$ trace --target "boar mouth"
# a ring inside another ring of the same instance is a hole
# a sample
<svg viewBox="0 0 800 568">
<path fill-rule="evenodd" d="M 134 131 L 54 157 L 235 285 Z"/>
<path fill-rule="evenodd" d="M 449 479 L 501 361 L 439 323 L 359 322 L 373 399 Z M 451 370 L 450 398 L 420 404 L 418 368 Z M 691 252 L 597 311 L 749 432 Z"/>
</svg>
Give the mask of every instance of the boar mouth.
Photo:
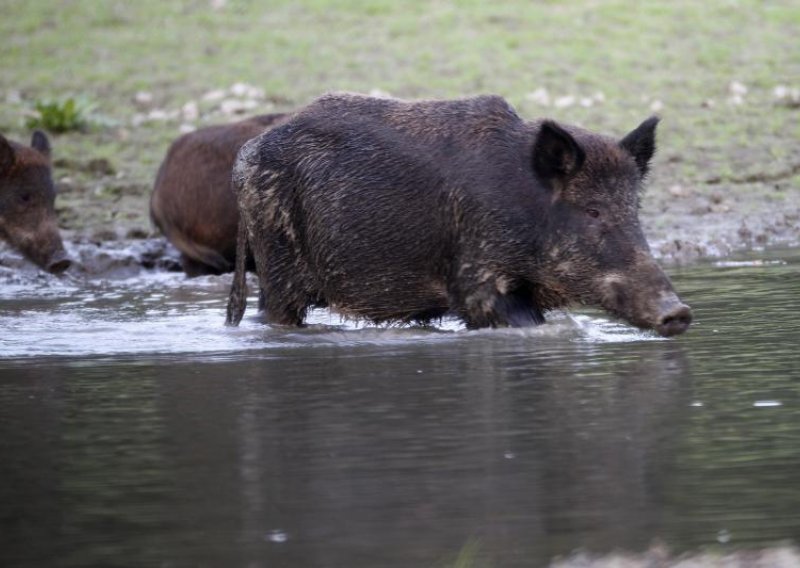
<svg viewBox="0 0 800 568">
<path fill-rule="evenodd" d="M 35 231 L 20 231 L 6 232 L 7 240 L 10 245 L 21 253 L 28 260 L 49 273 L 60 275 L 72 265 L 72 260 L 65 251 L 62 240 L 55 225 L 47 223 L 42 228 L 41 224 Z"/>
<path fill-rule="evenodd" d="M 72 260 L 63 248 L 58 249 L 49 254 L 38 249 L 32 249 L 29 241 L 24 241 L 20 243 L 11 243 L 28 260 L 36 265 L 40 268 L 52 274 L 59 275 L 66 271 L 72 264 Z"/>
<path fill-rule="evenodd" d="M 690 307 L 685 304 L 679 302 L 667 310 L 658 312 L 654 318 L 645 318 L 633 317 L 629 314 L 624 313 L 614 310 L 609 310 L 612 314 L 641 329 L 654 331 L 663 337 L 670 337 L 682 334 L 686 332 L 690 326 L 693 320 L 693 316 Z"/>
<path fill-rule="evenodd" d="M 649 294 L 645 295 L 630 291 L 619 281 L 606 281 L 607 287 L 601 303 L 604 309 L 637 327 L 641 329 L 651 329 L 663 337 L 670 337 L 682 334 L 687 331 L 693 320 L 692 312 L 689 306 L 683 303 L 673 291 L 662 290 L 654 296 Z"/>
</svg>

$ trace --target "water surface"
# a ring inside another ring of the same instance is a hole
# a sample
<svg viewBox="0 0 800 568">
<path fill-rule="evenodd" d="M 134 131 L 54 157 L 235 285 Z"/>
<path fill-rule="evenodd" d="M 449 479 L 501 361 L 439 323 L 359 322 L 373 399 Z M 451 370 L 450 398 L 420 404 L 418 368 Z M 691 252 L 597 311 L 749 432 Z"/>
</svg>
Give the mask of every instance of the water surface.
<svg viewBox="0 0 800 568">
<path fill-rule="evenodd" d="M 87 565 L 353 567 L 442 565 L 470 544 L 484 566 L 539 566 L 578 547 L 600 553 L 615 549 L 642 550 L 658 539 L 678 552 L 716 545 L 731 548 L 764 546 L 800 538 L 800 360 L 797 310 L 800 293 L 800 253 L 793 251 L 762 252 L 670 272 L 678 289 L 695 310 L 696 322 L 687 335 L 668 341 L 609 320 L 602 313 L 552 314 L 548 324 L 532 330 L 467 331 L 451 319 L 431 328 L 392 328 L 358 325 L 319 310 L 307 330 L 270 329 L 250 314 L 238 330 L 223 327 L 228 278 L 188 280 L 177 274 L 152 274 L 126 280 L 90 281 L 3 277 L 0 296 L 0 566 Z"/>
</svg>

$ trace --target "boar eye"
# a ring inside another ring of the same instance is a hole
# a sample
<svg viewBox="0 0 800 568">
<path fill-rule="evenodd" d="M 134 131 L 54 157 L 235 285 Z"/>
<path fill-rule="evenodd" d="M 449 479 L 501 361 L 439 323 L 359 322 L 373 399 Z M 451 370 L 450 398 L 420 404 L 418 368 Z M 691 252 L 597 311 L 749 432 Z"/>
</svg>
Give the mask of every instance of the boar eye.
<svg viewBox="0 0 800 568">
<path fill-rule="evenodd" d="M 586 208 L 586 213 L 589 217 L 594 218 L 598 218 L 600 215 L 600 211 L 596 209 L 592 208 Z"/>
<path fill-rule="evenodd" d="M 32 194 L 28 192 L 25 192 L 19 195 L 19 199 L 22 203 L 26 203 L 30 202 L 32 198 Z"/>
</svg>

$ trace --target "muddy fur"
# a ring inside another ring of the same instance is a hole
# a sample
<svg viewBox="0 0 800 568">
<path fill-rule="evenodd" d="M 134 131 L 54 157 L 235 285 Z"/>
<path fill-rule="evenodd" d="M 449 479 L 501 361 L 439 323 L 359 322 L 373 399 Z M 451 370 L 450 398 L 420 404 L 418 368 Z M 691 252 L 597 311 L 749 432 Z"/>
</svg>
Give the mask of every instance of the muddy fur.
<svg viewBox="0 0 800 568">
<path fill-rule="evenodd" d="M 233 270 L 235 258 L 238 215 L 235 197 L 230 187 L 231 171 L 238 151 L 245 142 L 286 118 L 285 114 L 268 114 L 254 117 L 230 124 L 210 126 L 181 136 L 171 146 L 158 172 L 150 202 L 151 220 L 181 253 L 182 266 L 188 275 L 217 274 Z"/>
<path fill-rule="evenodd" d="M 0 237 L 22 253 L 26 258 L 46 270 L 56 273 L 65 271 L 71 264 L 64 249 L 57 223 L 54 205 L 56 193 L 52 179 L 51 164 L 51 146 L 47 137 L 42 131 L 34 131 L 30 147 L 8 140 L 0 134 Z"/>
<path fill-rule="evenodd" d="M 534 325 L 544 321 L 544 312 L 576 302 L 599 305 L 641 327 L 657 327 L 665 312 L 681 306 L 669 282 L 650 255 L 638 221 L 639 193 L 654 147 L 655 118 L 646 121 L 621 142 L 551 121 L 524 122 L 502 97 L 487 96 L 451 101 L 407 102 L 336 93 L 318 99 L 281 126 L 244 144 L 234 168 L 234 187 L 265 298 L 265 317 L 270 323 L 301 325 L 310 306 L 329 306 L 342 314 L 376 321 L 424 322 L 451 312 L 472 328 Z M 242 291 L 233 289 L 228 322 L 236 324 L 244 310 Z"/>
</svg>

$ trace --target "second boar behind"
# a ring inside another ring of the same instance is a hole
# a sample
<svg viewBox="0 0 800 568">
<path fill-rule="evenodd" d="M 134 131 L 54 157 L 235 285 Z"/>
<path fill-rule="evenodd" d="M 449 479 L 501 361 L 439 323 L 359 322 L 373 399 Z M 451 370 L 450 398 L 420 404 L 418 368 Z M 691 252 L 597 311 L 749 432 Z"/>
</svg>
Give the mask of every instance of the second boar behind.
<svg viewBox="0 0 800 568">
<path fill-rule="evenodd" d="M 187 275 L 219 274 L 233 270 L 235 258 L 238 215 L 236 200 L 231 188 L 231 171 L 238 151 L 245 142 L 279 123 L 285 118 L 285 114 L 267 114 L 253 117 L 230 124 L 209 126 L 184 135 L 173 142 L 158 172 L 150 202 L 150 214 L 154 223 L 180 252 L 182 266 Z"/>
</svg>

